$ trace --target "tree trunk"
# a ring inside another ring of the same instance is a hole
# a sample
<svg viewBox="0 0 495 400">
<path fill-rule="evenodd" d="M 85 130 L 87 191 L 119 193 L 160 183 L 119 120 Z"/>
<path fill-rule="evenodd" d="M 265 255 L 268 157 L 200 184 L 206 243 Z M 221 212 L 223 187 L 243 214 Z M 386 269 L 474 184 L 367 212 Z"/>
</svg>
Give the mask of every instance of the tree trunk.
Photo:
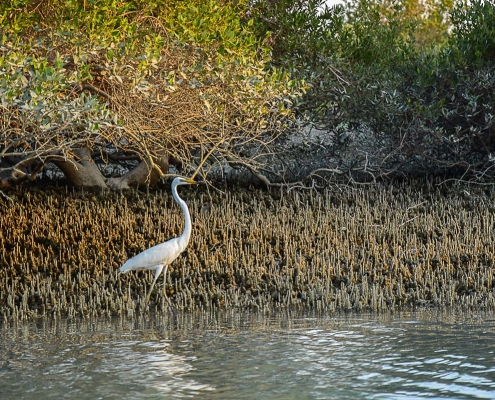
<svg viewBox="0 0 495 400">
<path fill-rule="evenodd" d="M 91 151 L 87 148 L 82 148 L 74 151 L 78 161 L 64 161 L 56 160 L 52 161 L 55 165 L 59 167 L 71 184 L 77 187 L 81 187 L 101 189 L 122 190 L 137 186 L 151 186 L 155 184 L 163 174 L 168 173 L 169 163 L 169 156 L 164 153 L 158 158 L 153 158 L 153 165 L 145 161 L 141 161 L 136 167 L 120 177 L 105 178 L 98 167 L 91 158 Z"/>
<path fill-rule="evenodd" d="M 0 190 L 20 183 L 27 180 L 34 181 L 36 177 L 43 169 L 44 163 L 35 157 L 23 159 L 19 157 L 20 158 L 4 159 L 0 159 Z"/>
<path fill-rule="evenodd" d="M 43 159 L 39 157 L 0 159 L 0 189 L 8 188 L 27 180 L 35 180 L 37 175 L 42 171 L 45 164 L 51 162 L 59 168 L 70 183 L 77 187 L 100 189 L 122 190 L 138 186 L 151 186 L 157 183 L 161 176 L 167 173 L 169 168 L 169 155 L 164 151 L 150 160 L 141 161 L 136 167 L 120 177 L 106 178 L 92 158 L 90 148 L 81 148 L 74 151 L 74 160 L 69 160 L 58 154 L 45 155 Z"/>
<path fill-rule="evenodd" d="M 103 189 L 107 189 L 107 185 L 104 177 L 98 167 L 91 158 L 91 151 L 87 148 L 76 149 L 75 154 L 78 160 L 69 161 L 53 160 L 52 162 L 61 169 L 65 176 L 71 184 L 77 187 L 98 188 Z"/>
<path fill-rule="evenodd" d="M 153 160 L 153 166 L 142 160 L 136 167 L 120 177 L 106 179 L 106 183 L 111 190 L 119 190 L 128 189 L 132 186 L 141 186 L 139 185 L 153 186 L 160 179 L 161 175 L 168 172 L 169 164 L 169 156 L 164 154 Z"/>
</svg>

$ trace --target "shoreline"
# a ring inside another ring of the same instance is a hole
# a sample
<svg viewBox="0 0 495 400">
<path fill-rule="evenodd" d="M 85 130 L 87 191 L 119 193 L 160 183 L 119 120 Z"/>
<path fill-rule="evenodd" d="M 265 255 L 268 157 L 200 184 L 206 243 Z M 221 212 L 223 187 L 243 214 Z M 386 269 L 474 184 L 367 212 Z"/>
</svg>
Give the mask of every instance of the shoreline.
<svg viewBox="0 0 495 400">
<path fill-rule="evenodd" d="M 383 312 L 412 309 L 416 307 L 485 310 L 495 309 L 495 206 L 492 189 L 448 189 L 430 184 L 401 183 L 394 186 L 377 185 L 364 187 L 334 186 L 323 192 L 227 190 L 223 193 L 199 188 L 179 190 L 191 210 L 193 231 L 188 248 L 169 268 L 166 291 L 175 310 L 230 309 L 266 310 L 270 308 L 308 310 L 324 312 Z M 67 189 L 36 190 L 8 192 L 15 204 L 0 198 L 0 318 L 28 320 L 42 316 L 78 317 L 133 316 L 140 314 L 152 277 L 152 272 L 132 272 L 117 278 L 115 272 L 128 257 L 182 232 L 183 216 L 168 191 L 113 193 L 97 194 Z M 151 297 L 150 311 L 171 311 L 164 297 L 161 277 Z"/>
</svg>

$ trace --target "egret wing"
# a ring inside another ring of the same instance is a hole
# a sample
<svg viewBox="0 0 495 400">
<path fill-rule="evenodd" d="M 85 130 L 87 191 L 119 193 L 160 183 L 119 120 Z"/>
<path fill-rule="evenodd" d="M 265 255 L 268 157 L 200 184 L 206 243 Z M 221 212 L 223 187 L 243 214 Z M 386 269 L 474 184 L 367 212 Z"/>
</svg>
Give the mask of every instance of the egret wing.
<svg viewBox="0 0 495 400">
<path fill-rule="evenodd" d="M 178 257 L 182 251 L 179 245 L 177 238 L 175 238 L 163 243 L 159 244 L 148 249 L 138 254 L 130 259 L 120 268 L 120 272 L 123 273 L 130 270 L 149 269 L 158 265 L 168 265 Z"/>
</svg>

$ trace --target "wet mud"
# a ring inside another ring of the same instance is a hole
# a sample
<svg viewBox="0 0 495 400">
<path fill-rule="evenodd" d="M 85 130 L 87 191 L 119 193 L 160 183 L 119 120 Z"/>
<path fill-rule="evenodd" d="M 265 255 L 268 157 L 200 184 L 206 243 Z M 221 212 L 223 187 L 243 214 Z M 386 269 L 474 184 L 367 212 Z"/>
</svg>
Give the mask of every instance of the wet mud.
<svg viewBox="0 0 495 400">
<path fill-rule="evenodd" d="M 181 187 L 180 194 L 190 206 L 194 232 L 187 250 L 170 266 L 165 288 L 170 304 L 163 295 L 163 278 L 159 279 L 148 306 L 150 311 L 175 312 L 183 310 L 292 308 L 318 310 L 324 312 L 361 311 L 379 312 L 418 307 L 493 309 L 495 305 L 495 205 L 493 189 L 406 183 L 391 186 L 381 185 L 361 187 L 335 186 L 323 192 L 307 191 L 217 190 Z M 95 194 L 67 189 L 34 190 L 8 193 L 13 202 L 0 197 L 0 318 L 25 320 L 45 316 L 89 317 L 94 316 L 132 316 L 146 311 L 143 304 L 154 273 L 143 271 L 117 276 L 116 271 L 126 259 L 151 246 L 181 234 L 184 217 L 168 191 Z"/>
</svg>

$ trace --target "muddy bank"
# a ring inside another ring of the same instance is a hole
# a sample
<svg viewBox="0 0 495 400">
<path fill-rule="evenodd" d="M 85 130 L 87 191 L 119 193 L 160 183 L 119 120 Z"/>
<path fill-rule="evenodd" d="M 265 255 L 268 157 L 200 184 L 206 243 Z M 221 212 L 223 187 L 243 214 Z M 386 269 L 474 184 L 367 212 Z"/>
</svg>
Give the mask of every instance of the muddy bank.
<svg viewBox="0 0 495 400">
<path fill-rule="evenodd" d="M 393 187 L 371 186 L 363 188 L 335 187 L 325 192 L 270 192 L 242 190 L 220 192 L 196 188 L 180 188 L 180 194 L 189 204 L 193 222 L 193 232 L 188 250 L 171 266 L 166 285 L 167 294 L 176 310 L 288 307 L 333 311 L 382 311 L 407 307 L 428 306 L 490 309 L 495 307 L 495 217 L 495 203 L 492 190 L 401 184 Z M 0 197 L 0 316 L 4 319 L 59 315 L 64 316 L 133 315 L 141 311 L 152 277 L 152 272 L 133 272 L 117 278 L 116 270 L 130 256 L 181 233 L 184 218 L 168 191 L 98 195 L 63 189 L 9 194 L 14 203 Z M 161 277 L 151 297 L 150 308 L 170 312 L 164 298 Z"/>
</svg>

